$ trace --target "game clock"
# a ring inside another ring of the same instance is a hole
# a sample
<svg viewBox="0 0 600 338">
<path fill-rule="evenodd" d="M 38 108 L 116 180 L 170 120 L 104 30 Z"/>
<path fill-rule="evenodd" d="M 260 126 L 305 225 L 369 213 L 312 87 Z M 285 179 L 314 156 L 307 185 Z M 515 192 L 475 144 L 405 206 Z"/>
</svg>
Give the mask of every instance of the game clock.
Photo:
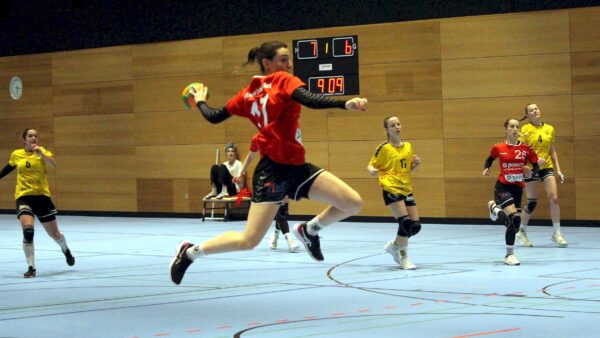
<svg viewBox="0 0 600 338">
<path fill-rule="evenodd" d="M 316 38 L 297 40 L 293 40 L 294 52 L 293 56 L 294 68 L 294 74 L 306 83 L 310 92 L 326 95 L 359 95 L 358 56 L 358 38 L 356 34 L 352 36 L 321 38 Z"/>
</svg>

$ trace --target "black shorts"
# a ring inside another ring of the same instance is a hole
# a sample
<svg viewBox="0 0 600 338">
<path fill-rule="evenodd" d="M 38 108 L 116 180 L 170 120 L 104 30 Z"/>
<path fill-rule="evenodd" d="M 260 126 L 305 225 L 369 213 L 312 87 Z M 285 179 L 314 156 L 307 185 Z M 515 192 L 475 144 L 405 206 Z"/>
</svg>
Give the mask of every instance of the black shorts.
<svg viewBox="0 0 600 338">
<path fill-rule="evenodd" d="M 409 207 L 410 206 L 416 206 L 416 202 L 412 193 L 406 196 L 407 195 L 397 194 L 393 194 L 384 190 L 383 191 L 383 198 L 386 206 L 393 203 L 400 201 L 404 201 L 405 205 L 405 206 Z"/>
<path fill-rule="evenodd" d="M 308 193 L 314 181 L 324 170 L 309 163 L 305 163 L 301 165 L 288 165 L 276 163 L 265 155 L 259 162 L 255 169 L 252 182 L 253 182 L 252 203 L 281 202 L 287 196 L 292 199 L 299 200 L 302 198 L 308 198 Z"/>
<path fill-rule="evenodd" d="M 547 177 L 552 176 L 554 176 L 554 169 L 552 168 L 548 168 L 546 169 L 542 169 L 537 172 L 532 172 L 532 177 L 530 178 L 525 178 L 524 180 L 525 182 L 540 181 L 544 181 Z"/>
<path fill-rule="evenodd" d="M 503 209 L 512 204 L 519 210 L 521 207 L 523 191 L 523 188 L 516 184 L 504 184 L 497 180 L 494 190 L 494 198 L 497 205 Z"/>
<path fill-rule="evenodd" d="M 50 197 L 43 195 L 28 195 L 19 197 L 16 201 L 16 206 L 17 218 L 24 214 L 32 216 L 37 216 L 38 220 L 43 223 L 52 221 L 56 219 L 57 211 Z"/>
</svg>

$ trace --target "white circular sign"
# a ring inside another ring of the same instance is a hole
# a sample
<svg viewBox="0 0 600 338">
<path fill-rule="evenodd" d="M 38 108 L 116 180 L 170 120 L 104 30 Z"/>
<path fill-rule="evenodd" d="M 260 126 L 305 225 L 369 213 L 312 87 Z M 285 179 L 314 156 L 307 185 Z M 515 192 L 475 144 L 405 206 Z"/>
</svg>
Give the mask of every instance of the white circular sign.
<svg viewBox="0 0 600 338">
<path fill-rule="evenodd" d="M 16 100 L 20 99 L 23 93 L 23 85 L 22 80 L 17 76 L 13 76 L 10 81 L 9 88 L 10 96 L 15 100 Z"/>
</svg>

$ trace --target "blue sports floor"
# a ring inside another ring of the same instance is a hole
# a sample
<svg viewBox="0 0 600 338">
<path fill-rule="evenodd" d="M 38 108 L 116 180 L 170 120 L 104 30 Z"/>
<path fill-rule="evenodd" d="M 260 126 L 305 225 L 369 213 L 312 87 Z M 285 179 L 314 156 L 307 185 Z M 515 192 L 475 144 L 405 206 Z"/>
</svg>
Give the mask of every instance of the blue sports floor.
<svg viewBox="0 0 600 338">
<path fill-rule="evenodd" d="M 261 337 L 277 338 L 308 337 L 436 337 L 447 338 L 470 337 L 600 337 L 600 228 L 563 228 L 570 247 L 558 248 L 550 241 L 551 227 L 528 227 L 534 248 L 516 247 L 515 253 L 523 265 L 515 267 L 504 266 L 504 227 L 490 225 L 453 225 L 425 224 L 421 233 L 411 241 L 409 253 L 418 270 L 402 271 L 384 250 L 383 245 L 394 236 L 397 227 L 390 223 L 338 223 L 321 232 L 325 262 L 315 262 L 305 252 L 289 253 L 285 242 L 280 239 L 278 250 L 269 250 L 267 238 L 253 251 L 207 256 L 193 263 L 180 286 L 173 285 L 169 279 L 168 268 L 178 242 L 183 239 L 199 242 L 226 230 L 242 228 L 243 222 L 201 222 L 196 219 L 135 218 L 59 216 L 59 224 L 77 261 L 74 267 L 67 266 L 57 244 L 46 235 L 40 224 L 36 224 L 36 278 L 24 279 L 21 274 L 27 269 L 21 245 L 22 233 L 14 215 L 0 215 L 0 337 Z"/>
</svg>

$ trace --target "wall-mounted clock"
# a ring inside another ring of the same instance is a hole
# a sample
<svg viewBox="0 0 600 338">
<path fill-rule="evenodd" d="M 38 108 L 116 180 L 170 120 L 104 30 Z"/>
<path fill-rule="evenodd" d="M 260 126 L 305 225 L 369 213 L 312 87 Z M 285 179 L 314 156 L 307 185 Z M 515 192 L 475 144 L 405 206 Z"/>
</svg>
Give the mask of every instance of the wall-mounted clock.
<svg viewBox="0 0 600 338">
<path fill-rule="evenodd" d="M 23 84 L 21 79 L 17 76 L 13 76 L 10 81 L 9 88 L 10 96 L 15 100 L 16 100 L 20 99 L 23 93 Z"/>
</svg>

